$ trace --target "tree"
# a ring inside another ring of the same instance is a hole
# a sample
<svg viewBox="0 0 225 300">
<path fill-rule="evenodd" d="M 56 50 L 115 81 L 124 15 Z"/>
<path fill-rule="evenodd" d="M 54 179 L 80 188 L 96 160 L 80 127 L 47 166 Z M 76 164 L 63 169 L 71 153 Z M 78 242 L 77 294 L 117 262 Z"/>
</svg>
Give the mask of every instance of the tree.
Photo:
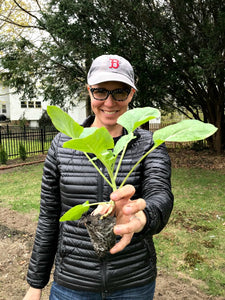
<svg viewBox="0 0 225 300">
<path fill-rule="evenodd" d="M 3 1 L 1 0 L 0 3 L 0 34 L 7 34 L 8 39 L 12 39 L 17 37 L 28 27 L 31 22 L 31 15 L 27 13 L 30 8 L 30 4 L 31 3 L 19 0 L 17 1 L 11 0 L 7 0 Z M 26 10 L 24 11 L 18 7 L 22 7 Z"/>
<path fill-rule="evenodd" d="M 42 39 L 38 44 L 25 37 L 13 42 L 8 41 L 1 45 L 1 50 L 5 52 L 1 60 L 5 71 L 1 73 L 1 77 L 6 83 L 16 87 L 18 91 L 23 92 L 23 97 L 35 97 L 37 93 L 42 93 L 45 99 L 51 99 L 52 103 L 63 106 L 70 101 L 75 94 L 80 96 L 81 90 L 85 96 L 86 75 L 93 58 L 104 53 L 116 53 L 123 56 L 131 61 L 139 78 L 137 84 L 138 92 L 132 106 L 153 106 L 172 111 L 177 110 L 190 117 L 214 124 L 219 129 L 214 136 L 213 146 L 219 154 L 225 146 L 224 97 L 224 56 L 225 34 L 225 3 L 220 0 L 191 0 L 187 1 L 179 0 L 162 1 L 156 0 L 122 0 L 86 0 L 82 1 L 50 0 L 44 9 L 40 9 L 33 19 L 34 25 L 44 33 Z"/>
<path fill-rule="evenodd" d="M 138 74 L 145 75 L 141 81 L 142 85 L 138 85 L 139 89 L 144 89 L 147 99 L 154 99 L 153 103 L 162 108 L 169 107 L 179 110 L 188 117 L 192 116 L 193 118 L 201 120 L 203 114 L 203 121 L 211 123 L 218 127 L 217 133 L 213 136 L 215 148 L 219 154 L 225 146 L 225 121 L 224 116 L 225 96 L 225 73 L 224 64 L 225 42 L 225 2 L 217 0 L 195 0 L 185 1 L 171 0 L 169 1 L 131 1 L 124 1 L 115 5 L 121 14 L 113 14 L 122 25 L 126 21 L 126 28 L 135 45 L 130 52 L 131 61 L 134 61 Z"/>
</svg>

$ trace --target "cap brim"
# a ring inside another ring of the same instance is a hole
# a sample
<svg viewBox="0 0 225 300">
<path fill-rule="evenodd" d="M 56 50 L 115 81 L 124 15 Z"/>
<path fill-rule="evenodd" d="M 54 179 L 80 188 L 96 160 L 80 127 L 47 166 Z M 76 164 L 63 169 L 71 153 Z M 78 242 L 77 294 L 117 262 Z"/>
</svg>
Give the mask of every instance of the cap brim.
<svg viewBox="0 0 225 300">
<path fill-rule="evenodd" d="M 88 84 L 91 85 L 99 84 L 99 83 L 111 81 L 123 82 L 123 83 L 127 84 L 136 90 L 137 90 L 136 86 L 134 84 L 130 79 L 123 75 L 117 73 L 101 72 L 97 75 L 91 76 L 92 77 L 88 78 Z"/>
</svg>

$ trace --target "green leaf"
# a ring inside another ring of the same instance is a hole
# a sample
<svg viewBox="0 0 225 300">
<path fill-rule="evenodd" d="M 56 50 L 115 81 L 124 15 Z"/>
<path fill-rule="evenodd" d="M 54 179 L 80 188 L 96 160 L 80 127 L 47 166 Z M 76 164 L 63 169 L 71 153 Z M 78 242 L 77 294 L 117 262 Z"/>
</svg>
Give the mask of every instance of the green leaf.
<svg viewBox="0 0 225 300">
<path fill-rule="evenodd" d="M 118 118 L 117 123 L 123 126 L 128 132 L 129 133 L 134 131 L 135 129 L 148 121 L 152 119 L 154 119 L 160 116 L 160 114 L 159 110 L 151 107 L 146 107 L 142 108 L 137 108 L 130 110 L 129 110 L 123 114 L 123 115 Z"/>
<path fill-rule="evenodd" d="M 88 136 L 94 133 L 98 128 L 94 127 L 86 127 L 88 128 L 84 128 L 83 131 L 79 137 L 79 138 L 83 138 Z"/>
<path fill-rule="evenodd" d="M 131 140 L 136 138 L 132 132 L 127 135 L 122 136 L 117 142 L 114 148 L 113 152 L 116 157 L 123 149 Z"/>
<path fill-rule="evenodd" d="M 105 166 L 107 169 L 108 170 L 114 171 L 112 169 L 113 164 L 114 165 L 116 158 L 117 157 L 113 154 L 112 150 L 106 150 L 108 151 L 104 151 L 98 155 L 98 157 Z"/>
<path fill-rule="evenodd" d="M 206 123 L 196 120 L 185 120 L 180 122 L 173 125 L 170 125 L 160 129 L 154 132 L 153 136 L 153 140 L 157 143 L 158 143 L 160 139 L 162 141 L 181 142 L 195 141 L 204 139 L 210 136 L 215 133 L 217 129 L 214 125 Z"/>
<path fill-rule="evenodd" d="M 109 133 L 106 128 L 102 127 L 97 129 L 91 134 L 83 138 L 76 138 L 66 142 L 63 145 L 64 148 L 69 148 L 89 153 L 94 153 L 97 157 L 103 152 L 114 147 L 114 142 L 112 137 Z"/>
<path fill-rule="evenodd" d="M 89 210 L 90 204 L 89 206 L 89 201 L 86 201 L 86 202 L 80 205 L 75 206 L 73 207 L 69 210 L 60 218 L 60 222 L 67 221 L 74 221 L 80 219 L 83 214 Z"/>
<path fill-rule="evenodd" d="M 54 106 L 48 106 L 47 108 L 47 112 L 51 119 L 56 129 L 70 137 L 74 138 L 78 138 L 82 132 L 83 131 L 83 127 L 81 126 L 71 118 L 68 114 L 58 107 Z"/>
</svg>

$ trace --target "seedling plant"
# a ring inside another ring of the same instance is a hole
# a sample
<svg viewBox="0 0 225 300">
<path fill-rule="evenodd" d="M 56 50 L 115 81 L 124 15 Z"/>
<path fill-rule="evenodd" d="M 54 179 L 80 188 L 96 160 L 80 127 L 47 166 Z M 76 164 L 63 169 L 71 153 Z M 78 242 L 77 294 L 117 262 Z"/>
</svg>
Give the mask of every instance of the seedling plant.
<svg viewBox="0 0 225 300">
<path fill-rule="evenodd" d="M 151 152 L 160 145 L 166 141 L 175 142 L 180 142 L 195 141 L 207 138 L 217 130 L 216 127 L 211 124 L 207 124 L 197 120 L 185 120 L 173 125 L 170 125 L 154 132 L 153 136 L 154 144 L 152 148 L 142 156 L 138 162 L 133 166 L 118 188 L 116 184 L 116 179 L 128 145 L 131 140 L 135 139 L 134 130 L 138 127 L 150 120 L 156 118 L 160 115 L 159 110 L 151 107 L 140 108 L 136 108 L 128 111 L 118 118 L 117 123 L 119 124 L 127 130 L 127 134 L 122 136 L 114 147 L 114 140 L 105 127 L 98 128 L 92 127 L 88 128 L 84 128 L 71 118 L 69 115 L 59 108 L 55 106 L 48 106 L 47 111 L 56 129 L 72 138 L 72 139 L 63 144 L 63 148 L 69 148 L 81 151 L 85 154 L 88 159 L 105 180 L 112 188 L 113 191 L 123 186 L 138 164 Z M 84 204 L 76 206 L 70 210 L 61 217 L 60 221 L 76 220 L 80 218 L 89 208 L 92 205 L 102 204 L 102 202 L 98 203 L 90 204 L 87 200 Z M 110 178 L 108 180 L 95 163 L 98 158 L 106 168 Z M 118 155 L 122 152 L 116 168 L 115 165 Z M 90 158 L 90 153 L 95 154 L 94 158 Z M 112 200 L 108 204 L 114 205 Z"/>
<path fill-rule="evenodd" d="M 171 142 L 184 142 L 201 140 L 210 136 L 216 132 L 217 128 L 211 124 L 207 124 L 197 120 L 185 120 L 175 124 L 164 127 L 154 132 L 153 137 L 154 144 L 152 148 L 142 156 L 136 164 L 132 166 L 130 170 L 123 180 L 119 187 L 116 185 L 116 180 L 129 142 L 136 138 L 134 132 L 136 128 L 149 121 L 160 116 L 159 110 L 151 107 L 130 109 L 118 118 L 117 123 L 126 129 L 127 134 L 122 136 L 115 145 L 112 137 L 105 127 L 97 128 L 93 127 L 85 128 L 72 119 L 69 115 L 59 108 L 55 106 L 48 106 L 47 111 L 56 129 L 72 138 L 63 144 L 63 148 L 69 148 L 82 151 L 90 162 L 114 191 L 123 186 L 131 174 L 140 162 L 151 152 L 166 141 Z M 66 212 L 60 219 L 61 222 L 66 221 L 72 221 L 80 219 L 84 213 L 86 213 L 92 205 L 109 205 L 110 209 L 108 209 L 106 213 L 100 217 L 102 219 L 108 217 L 112 213 L 115 203 L 111 200 L 108 202 L 90 203 L 87 201 L 80 205 L 75 206 Z M 109 175 L 109 179 L 104 175 L 96 163 L 97 158 L 104 165 Z M 94 158 L 89 155 L 94 153 Z M 116 164 L 117 158 L 119 163 Z"/>
</svg>

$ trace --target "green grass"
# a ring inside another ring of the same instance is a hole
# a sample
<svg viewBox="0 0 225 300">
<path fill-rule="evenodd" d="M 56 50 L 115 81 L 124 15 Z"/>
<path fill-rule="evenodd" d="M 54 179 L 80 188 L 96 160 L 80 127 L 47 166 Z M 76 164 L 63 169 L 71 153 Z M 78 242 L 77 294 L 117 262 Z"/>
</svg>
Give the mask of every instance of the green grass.
<svg viewBox="0 0 225 300">
<path fill-rule="evenodd" d="M 225 244 L 225 176 L 222 172 L 210 170 L 181 168 L 179 169 L 173 169 L 172 178 L 173 191 L 175 198 L 174 209 L 169 222 L 165 229 L 159 234 L 154 237 L 156 247 L 158 256 L 158 268 L 175 276 L 186 278 L 196 278 L 204 290 L 209 294 L 214 296 L 218 295 L 225 296 L 225 258 L 224 254 Z M 0 174 L 1 187 L 0 200 L 0 205 L 9 206 L 13 209 L 22 212 L 39 211 L 40 189 L 43 164 L 39 164 L 17 168 L 13 172 Z"/>
<path fill-rule="evenodd" d="M 0 205 L 9 206 L 14 210 L 21 212 L 29 212 L 34 209 L 39 211 L 40 197 L 41 180 L 42 174 L 43 164 L 36 164 L 38 165 L 33 165 L 16 168 L 10 172 L 0 174 L 0 180 L 1 184 L 0 191 L 1 189 L 0 198 Z"/>
<path fill-rule="evenodd" d="M 203 285 L 206 292 L 212 295 L 218 295 L 225 296 L 225 258 L 224 254 L 225 244 L 225 175 L 218 171 L 198 169 L 183 169 L 173 169 L 172 181 L 173 191 L 175 198 L 174 209 L 167 227 L 158 235 L 154 238 L 158 255 L 158 267 L 164 269 L 173 274 L 177 274 L 181 272 L 187 276 L 203 281 Z"/>
</svg>

